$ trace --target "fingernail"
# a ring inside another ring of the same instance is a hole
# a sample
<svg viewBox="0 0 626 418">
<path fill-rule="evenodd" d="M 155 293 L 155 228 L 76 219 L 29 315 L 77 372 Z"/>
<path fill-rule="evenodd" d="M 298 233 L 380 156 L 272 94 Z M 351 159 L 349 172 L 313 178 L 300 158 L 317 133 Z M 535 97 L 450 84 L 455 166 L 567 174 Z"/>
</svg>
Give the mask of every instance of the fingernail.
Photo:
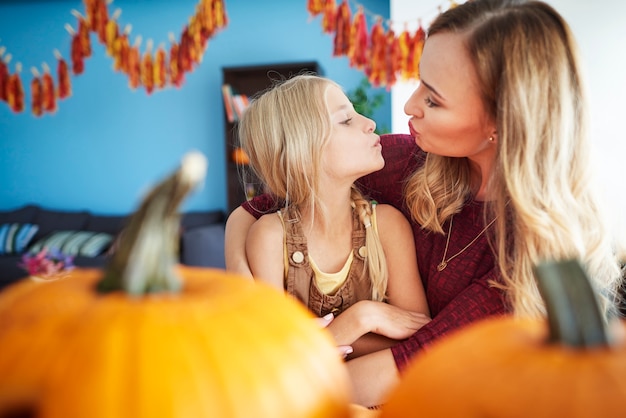
<svg viewBox="0 0 626 418">
<path fill-rule="evenodd" d="M 323 317 L 324 320 L 329 321 L 333 319 L 334 318 L 334 314 L 333 313 L 329 313 Z"/>
</svg>

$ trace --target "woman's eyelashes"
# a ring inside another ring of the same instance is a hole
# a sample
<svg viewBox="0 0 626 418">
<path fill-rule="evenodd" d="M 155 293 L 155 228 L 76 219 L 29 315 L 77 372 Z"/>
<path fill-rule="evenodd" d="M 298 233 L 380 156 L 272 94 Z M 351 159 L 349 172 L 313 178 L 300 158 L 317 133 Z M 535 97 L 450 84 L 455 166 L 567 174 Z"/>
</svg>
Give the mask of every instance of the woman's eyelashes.
<svg viewBox="0 0 626 418">
<path fill-rule="evenodd" d="M 438 106 L 438 104 L 429 97 L 426 97 L 424 100 L 425 103 L 427 107 L 431 107 L 430 108 Z"/>
</svg>

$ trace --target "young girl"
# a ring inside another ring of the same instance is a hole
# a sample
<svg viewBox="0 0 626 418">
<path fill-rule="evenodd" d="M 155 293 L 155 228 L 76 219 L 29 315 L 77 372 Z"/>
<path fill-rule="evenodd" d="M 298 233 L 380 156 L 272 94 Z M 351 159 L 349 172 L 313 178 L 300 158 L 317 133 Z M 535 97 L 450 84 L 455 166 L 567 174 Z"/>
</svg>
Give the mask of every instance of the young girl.
<svg viewBox="0 0 626 418">
<path fill-rule="evenodd" d="M 299 75 L 275 86 L 255 99 L 245 112 L 239 126 L 241 145 L 250 157 L 250 165 L 277 201 L 283 202 L 278 212 L 264 215 L 249 231 L 246 242 L 246 255 L 253 276 L 278 288 L 297 298 L 319 317 L 336 317 L 328 327 L 340 345 L 350 345 L 362 336 L 371 332 L 388 338 L 367 337 L 354 346 L 356 355 L 390 346 L 392 339 L 405 339 L 429 320 L 427 304 L 416 264 L 415 246 L 410 225 L 401 212 L 389 205 L 377 205 L 368 201 L 353 184 L 357 179 L 384 166 L 379 136 L 374 133 L 375 122 L 357 113 L 340 87 L 330 80 L 312 75 Z"/>
</svg>

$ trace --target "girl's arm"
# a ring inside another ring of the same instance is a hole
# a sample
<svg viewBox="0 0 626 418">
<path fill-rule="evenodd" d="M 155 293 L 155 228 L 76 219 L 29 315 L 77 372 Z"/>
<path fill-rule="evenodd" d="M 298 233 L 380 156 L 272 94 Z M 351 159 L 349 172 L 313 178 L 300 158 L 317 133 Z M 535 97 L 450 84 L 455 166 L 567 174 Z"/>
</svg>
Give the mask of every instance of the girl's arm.
<svg viewBox="0 0 626 418">
<path fill-rule="evenodd" d="M 240 206 L 231 213 L 227 220 L 225 228 L 225 265 L 227 271 L 249 277 L 253 277 L 252 276 L 246 255 L 246 239 L 249 229 L 256 220 L 250 213 Z"/>
<path fill-rule="evenodd" d="M 350 358 L 356 357 L 392 346 L 397 341 L 408 337 L 430 321 L 428 307 L 422 282 L 418 271 L 413 234 L 409 223 L 402 213 L 390 205 L 377 205 L 376 210 L 377 227 L 387 261 L 389 274 L 387 291 L 388 303 L 362 301 L 349 308 L 329 325 L 329 329 L 339 344 L 352 345 L 354 351 Z"/>
<path fill-rule="evenodd" d="M 262 217 L 251 225 L 249 229 L 245 244 L 245 250 L 246 256 L 252 275 L 255 279 L 269 284 L 284 293 L 284 270 L 283 229 L 282 222 L 277 214 L 262 215 Z"/>
</svg>

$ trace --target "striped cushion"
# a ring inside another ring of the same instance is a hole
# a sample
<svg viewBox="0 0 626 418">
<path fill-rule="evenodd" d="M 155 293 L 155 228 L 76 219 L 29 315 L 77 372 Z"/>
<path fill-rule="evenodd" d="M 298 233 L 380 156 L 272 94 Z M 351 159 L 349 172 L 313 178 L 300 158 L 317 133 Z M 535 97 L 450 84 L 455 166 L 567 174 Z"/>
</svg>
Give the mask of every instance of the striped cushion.
<svg viewBox="0 0 626 418">
<path fill-rule="evenodd" d="M 35 234 L 39 229 L 38 225 L 26 223 L 27 224 L 13 223 L 8 223 L 6 224 L 0 225 L 0 255 L 20 254 L 25 250 Z"/>
<path fill-rule="evenodd" d="M 88 231 L 57 231 L 43 238 L 31 247 L 30 252 L 34 253 L 38 252 L 45 247 L 50 250 L 55 249 L 66 255 L 77 256 L 94 257 L 103 253 L 108 247 L 113 240 L 113 236 L 107 233 Z"/>
</svg>

